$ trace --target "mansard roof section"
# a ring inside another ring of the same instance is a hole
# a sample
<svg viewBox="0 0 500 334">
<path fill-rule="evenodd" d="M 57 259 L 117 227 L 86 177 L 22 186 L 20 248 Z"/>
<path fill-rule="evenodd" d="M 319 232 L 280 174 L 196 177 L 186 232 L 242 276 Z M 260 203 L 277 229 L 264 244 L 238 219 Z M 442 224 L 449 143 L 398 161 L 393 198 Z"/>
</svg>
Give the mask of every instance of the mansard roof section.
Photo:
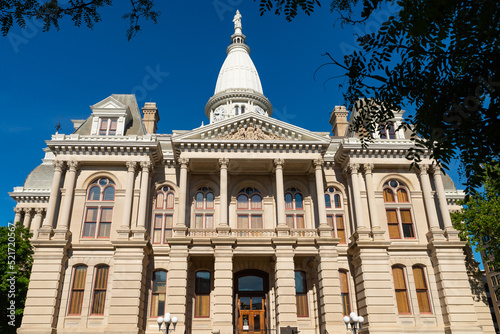
<svg viewBox="0 0 500 334">
<path fill-rule="evenodd" d="M 92 135 L 93 134 L 93 122 L 98 118 L 102 118 L 106 117 L 111 118 L 122 118 L 124 121 L 123 127 L 124 127 L 123 135 L 127 136 L 131 135 L 142 136 L 146 134 L 146 131 L 143 123 L 141 114 L 135 95 L 131 94 L 112 94 L 112 95 L 95 104 L 90 106 L 93 113 L 72 133 L 82 135 Z"/>
<path fill-rule="evenodd" d="M 249 112 L 222 121 L 204 126 L 185 132 L 174 132 L 172 139 L 173 142 L 192 141 L 235 141 L 248 140 L 275 141 L 291 141 L 314 142 L 327 145 L 330 143 L 329 133 L 325 132 L 313 132 L 270 117 L 253 112 Z"/>
</svg>

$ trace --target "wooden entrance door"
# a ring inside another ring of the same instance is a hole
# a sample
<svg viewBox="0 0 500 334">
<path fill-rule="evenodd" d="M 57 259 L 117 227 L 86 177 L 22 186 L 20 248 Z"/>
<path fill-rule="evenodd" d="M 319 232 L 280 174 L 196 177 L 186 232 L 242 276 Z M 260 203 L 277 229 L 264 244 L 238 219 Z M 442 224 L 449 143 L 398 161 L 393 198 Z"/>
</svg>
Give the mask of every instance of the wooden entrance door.
<svg viewBox="0 0 500 334">
<path fill-rule="evenodd" d="M 261 334 L 266 333 L 266 318 L 265 305 L 266 301 L 264 296 L 240 296 L 238 299 L 238 334 Z"/>
</svg>

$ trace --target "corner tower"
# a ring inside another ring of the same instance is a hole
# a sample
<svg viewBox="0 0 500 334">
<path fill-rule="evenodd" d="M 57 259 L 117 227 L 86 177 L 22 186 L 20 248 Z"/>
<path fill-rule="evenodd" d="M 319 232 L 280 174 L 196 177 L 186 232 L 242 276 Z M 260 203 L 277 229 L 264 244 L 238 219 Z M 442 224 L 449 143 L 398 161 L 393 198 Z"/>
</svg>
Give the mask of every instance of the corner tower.
<svg viewBox="0 0 500 334">
<path fill-rule="evenodd" d="M 227 56 L 220 70 L 216 85 L 214 94 L 208 101 L 205 107 L 205 112 L 211 123 L 217 122 L 243 113 L 254 112 L 269 116 L 272 114 L 272 106 L 269 100 L 264 96 L 262 87 L 258 72 L 253 62 L 250 57 L 250 47 L 245 43 L 246 37 L 242 32 L 241 15 L 238 9 L 233 20 L 235 33 L 231 36 L 231 44 L 226 48 Z"/>
</svg>

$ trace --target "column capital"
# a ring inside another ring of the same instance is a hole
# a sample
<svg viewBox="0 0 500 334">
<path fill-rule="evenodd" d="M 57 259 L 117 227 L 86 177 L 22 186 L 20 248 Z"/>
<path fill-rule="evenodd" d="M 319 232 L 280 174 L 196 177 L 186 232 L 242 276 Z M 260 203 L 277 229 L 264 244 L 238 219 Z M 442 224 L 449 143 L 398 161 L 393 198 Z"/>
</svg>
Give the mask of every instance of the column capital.
<svg viewBox="0 0 500 334">
<path fill-rule="evenodd" d="M 281 168 L 282 170 L 284 163 L 284 159 L 279 158 L 275 158 L 273 162 L 275 167 L 277 168 Z"/>
<path fill-rule="evenodd" d="M 73 172 L 77 172 L 76 171 L 78 168 L 80 164 L 78 161 L 76 161 L 70 160 L 72 161 L 68 161 L 67 164 L 69 168 L 69 171 Z"/>
<path fill-rule="evenodd" d="M 432 164 L 434 165 L 429 165 L 429 171 L 434 174 L 441 174 L 441 170 L 442 170 L 441 166 L 438 164 Z"/>
<path fill-rule="evenodd" d="M 179 158 L 178 161 L 179 165 L 180 163 L 181 168 L 186 169 L 188 168 L 189 160 L 188 158 Z"/>
<path fill-rule="evenodd" d="M 22 213 L 23 209 L 21 208 L 16 207 L 12 210 L 14 210 L 15 214 L 19 214 Z"/>
<path fill-rule="evenodd" d="M 64 169 L 65 165 L 65 162 L 60 160 L 54 160 L 52 163 L 54 167 L 55 170 L 60 172 Z"/>
<path fill-rule="evenodd" d="M 149 170 L 148 171 L 152 169 L 152 163 L 149 161 L 144 161 L 140 162 L 140 165 L 143 171 L 145 170 Z"/>
<path fill-rule="evenodd" d="M 374 164 L 372 163 L 367 163 L 363 164 L 363 167 L 365 174 L 371 174 L 374 168 Z"/>
<path fill-rule="evenodd" d="M 130 172 L 135 172 L 135 171 L 137 167 L 137 162 L 133 161 L 127 161 L 126 164 L 127 170 Z"/>
<path fill-rule="evenodd" d="M 43 208 L 35 208 L 35 211 L 36 215 L 40 215 L 46 210 Z"/>
<path fill-rule="evenodd" d="M 23 208 L 23 210 L 25 213 L 26 214 L 31 214 L 31 213 L 33 209 L 31 208 Z"/>
<path fill-rule="evenodd" d="M 321 158 L 317 158 L 319 159 L 313 159 L 313 164 L 316 170 L 317 169 L 321 169 L 324 164 L 324 160 Z"/>
<path fill-rule="evenodd" d="M 343 170 L 343 173 L 346 175 L 353 174 L 357 174 L 360 167 L 361 166 L 357 163 L 348 163 Z"/>
<path fill-rule="evenodd" d="M 229 159 L 227 158 L 219 158 L 218 162 L 221 169 L 227 169 L 229 164 Z"/>
</svg>

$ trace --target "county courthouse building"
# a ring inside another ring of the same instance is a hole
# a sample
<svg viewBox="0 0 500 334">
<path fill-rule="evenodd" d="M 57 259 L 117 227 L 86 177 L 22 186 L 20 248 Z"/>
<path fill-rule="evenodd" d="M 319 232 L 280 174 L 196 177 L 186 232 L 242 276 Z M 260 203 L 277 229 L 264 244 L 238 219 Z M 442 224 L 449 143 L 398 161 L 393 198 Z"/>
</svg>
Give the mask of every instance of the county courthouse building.
<svg viewBox="0 0 500 334">
<path fill-rule="evenodd" d="M 449 178 L 425 155 L 419 170 L 410 169 L 405 153 L 414 145 L 403 130 L 397 130 L 403 114 L 396 114 L 393 126 L 386 126 L 368 148 L 363 148 L 357 134 L 349 131 L 349 110 L 336 106 L 324 126 L 326 132 L 315 132 L 272 118 L 273 106 L 265 95 L 241 28 L 240 16 L 237 12 L 233 35 L 212 96 L 203 110 L 210 123 L 195 129 L 162 134 L 156 132 L 161 113 L 151 101 L 140 109 L 134 95 L 114 94 L 91 106 L 89 118 L 76 121 L 73 134 L 56 134 L 48 141 L 43 162 L 30 173 L 24 184 L 9 194 L 16 200 L 15 218 L 33 231 L 34 262 L 22 324 L 17 333 L 46 334 L 115 333 L 126 334 L 159 333 L 157 318 L 168 312 L 179 319 L 171 334 L 281 333 L 289 326 L 303 334 L 347 333 L 342 317 L 353 310 L 364 317 L 363 333 L 412 333 L 467 334 L 494 333 L 488 308 L 472 293 L 464 263 L 463 246 L 448 214 L 461 196 Z"/>
</svg>

